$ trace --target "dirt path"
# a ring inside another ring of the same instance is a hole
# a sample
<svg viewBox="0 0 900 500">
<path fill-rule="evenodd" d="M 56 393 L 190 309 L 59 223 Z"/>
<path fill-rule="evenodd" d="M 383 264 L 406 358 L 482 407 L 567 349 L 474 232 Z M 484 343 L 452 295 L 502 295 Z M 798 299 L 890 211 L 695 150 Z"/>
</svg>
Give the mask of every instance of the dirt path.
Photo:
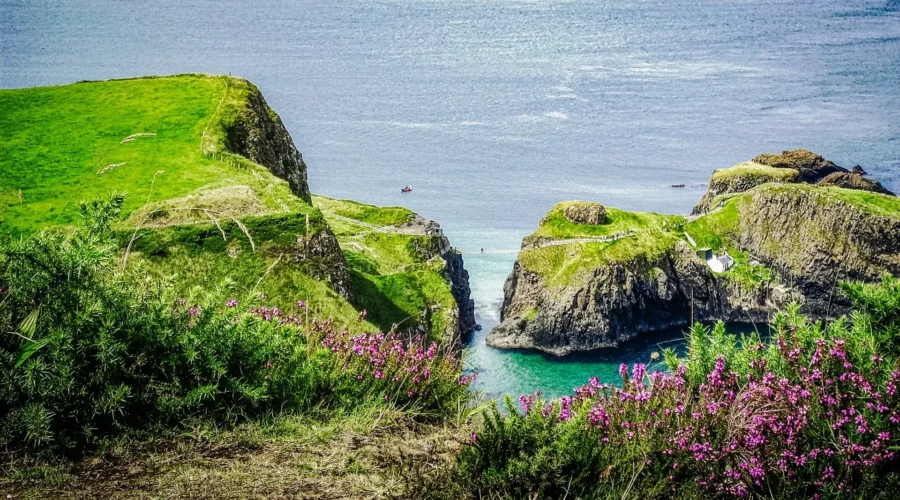
<svg viewBox="0 0 900 500">
<path fill-rule="evenodd" d="M 635 236 L 638 233 L 630 232 L 608 237 L 599 238 L 597 237 L 592 237 L 576 238 L 561 240 L 544 241 L 535 246 L 530 248 L 542 248 L 572 244 L 581 243 L 602 243 L 613 242 L 622 239 Z"/>
<path fill-rule="evenodd" d="M 321 500 L 354 499 L 403 499 L 420 497 L 422 487 L 441 481 L 436 477 L 449 469 L 467 437 L 467 430 L 450 426 L 418 424 L 403 418 L 396 422 L 371 429 L 330 429 L 326 422 L 317 432 L 301 429 L 296 437 L 271 437 L 255 432 L 208 440 L 184 438 L 158 440 L 150 443 L 134 443 L 110 456 L 86 458 L 69 466 L 62 484 L 51 485 L 27 481 L 0 481 L 0 498 L 127 499 L 184 498 L 270 499 L 275 498 Z"/>
</svg>

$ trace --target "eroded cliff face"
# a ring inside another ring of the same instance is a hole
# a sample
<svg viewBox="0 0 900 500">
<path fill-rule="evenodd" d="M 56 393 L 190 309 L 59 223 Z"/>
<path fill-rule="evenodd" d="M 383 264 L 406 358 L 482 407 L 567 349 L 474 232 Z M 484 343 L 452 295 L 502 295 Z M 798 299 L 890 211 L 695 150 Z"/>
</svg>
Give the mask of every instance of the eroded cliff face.
<svg viewBox="0 0 900 500">
<path fill-rule="evenodd" d="M 352 303 L 355 297 L 352 288 L 349 267 L 337 240 L 331 229 L 326 227 L 307 238 L 298 238 L 296 245 L 289 249 L 288 255 L 291 263 L 302 267 L 305 273 L 319 280 L 327 282 L 335 292 Z"/>
<path fill-rule="evenodd" d="M 875 281 L 885 273 L 900 275 L 900 214 L 878 213 L 837 197 L 827 188 L 793 188 L 769 186 L 752 192 L 741 198 L 738 245 L 755 257 L 773 267 L 785 269 L 791 286 L 804 296 L 804 311 L 815 317 L 845 313 L 848 306 L 839 295 L 833 293 L 834 285 L 841 280 Z"/>
<path fill-rule="evenodd" d="M 695 321 L 719 319 L 732 322 L 765 321 L 770 311 L 782 308 L 801 296 L 776 282 L 756 287 L 745 287 L 734 281 L 714 275 L 704 261 L 700 260 L 685 242 L 679 242 L 662 257 L 651 260 L 639 259 L 598 268 L 587 286 L 573 289 L 552 290 L 545 287 L 541 277 L 522 268 L 518 263 L 506 284 L 501 324 L 487 336 L 488 344 L 496 347 L 534 349 L 558 355 L 604 347 L 615 347 L 639 334 L 689 324 L 691 316 L 691 301 Z"/>
<path fill-rule="evenodd" d="M 417 215 L 411 222 L 400 229 L 415 234 L 420 233 L 429 236 L 432 244 L 429 249 L 423 249 L 423 260 L 429 260 L 433 258 L 441 258 L 445 264 L 443 277 L 451 287 L 451 292 L 457 305 L 457 310 L 452 312 L 451 331 L 445 332 L 445 338 L 451 338 L 451 344 L 459 345 L 461 336 L 473 331 L 476 326 L 474 301 L 471 297 L 471 291 L 468 272 L 465 268 L 462 254 L 455 249 L 436 222 Z"/>
<path fill-rule="evenodd" d="M 864 172 L 858 165 L 853 172 L 836 172 L 829 175 L 820 180 L 818 184 L 824 186 L 833 186 L 851 189 L 862 190 L 895 196 L 895 194 L 884 187 L 881 183 L 876 180 L 864 178 Z M 860 171 L 855 171 L 857 167 Z"/>
<path fill-rule="evenodd" d="M 231 152 L 245 157 L 256 163 L 264 166 L 274 175 L 288 182 L 294 195 L 311 204 L 311 196 L 307 180 L 307 168 L 289 133 L 284 126 L 280 118 L 267 104 L 261 92 L 251 85 L 248 91 L 247 104 L 239 112 L 233 123 L 226 127 L 226 148 Z"/>
<path fill-rule="evenodd" d="M 753 190 L 739 199 L 739 219 L 733 233 L 734 244 L 772 272 L 771 278 L 758 283 L 748 283 L 728 274 L 715 274 L 686 241 L 678 241 L 656 258 L 641 257 L 596 267 L 586 284 L 570 287 L 549 287 L 541 275 L 528 271 L 518 261 L 506 284 L 501 324 L 488 335 L 488 344 L 498 347 L 535 349 L 562 356 L 574 351 L 614 346 L 638 334 L 689 323 L 693 301 L 694 321 L 765 322 L 771 314 L 796 301 L 803 312 L 814 318 L 834 317 L 847 311 L 847 305 L 835 290 L 837 282 L 844 279 L 875 281 L 884 273 L 900 274 L 900 216 L 874 213 L 837 198 L 823 188 L 766 186 Z"/>
</svg>

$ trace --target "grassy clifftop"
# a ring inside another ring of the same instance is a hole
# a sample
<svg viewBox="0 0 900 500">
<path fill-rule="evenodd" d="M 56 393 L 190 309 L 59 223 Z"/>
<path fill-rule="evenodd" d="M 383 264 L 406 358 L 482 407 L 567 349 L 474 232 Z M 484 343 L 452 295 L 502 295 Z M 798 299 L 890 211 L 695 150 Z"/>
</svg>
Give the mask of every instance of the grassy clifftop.
<svg viewBox="0 0 900 500">
<path fill-rule="evenodd" d="M 573 222 L 565 217 L 564 212 L 573 202 L 563 202 L 554 206 L 543 219 L 538 229 L 524 240 L 523 250 L 519 256 L 519 264 L 525 269 L 536 273 L 544 278 L 546 283 L 552 287 L 580 286 L 589 281 L 595 268 L 610 262 L 628 261 L 640 256 L 654 255 L 667 251 L 679 237 L 678 226 L 684 223 L 684 217 L 646 212 L 630 212 L 610 207 L 606 207 L 606 222 L 602 224 L 582 224 Z"/>
<path fill-rule="evenodd" d="M 104 195 L 111 191 L 128 192 L 124 209 L 126 217 L 148 203 L 176 200 L 203 192 L 209 193 L 201 203 L 232 213 L 252 205 L 254 214 L 302 210 L 309 206 L 292 194 L 287 183 L 273 177 L 264 166 L 225 152 L 226 127 L 236 119 L 254 87 L 243 79 L 196 75 L 82 83 L 62 86 L 0 91 L 0 177 L 0 232 L 23 234 L 48 224 L 72 224 L 78 201 Z M 235 186 L 245 186 L 239 193 L 215 190 Z"/>
</svg>

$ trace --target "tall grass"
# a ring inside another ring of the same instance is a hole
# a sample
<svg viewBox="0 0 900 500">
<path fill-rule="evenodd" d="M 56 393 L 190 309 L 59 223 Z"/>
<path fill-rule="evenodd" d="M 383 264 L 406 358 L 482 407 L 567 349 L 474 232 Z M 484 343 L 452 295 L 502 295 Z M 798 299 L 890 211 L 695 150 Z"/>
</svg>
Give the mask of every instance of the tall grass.
<svg viewBox="0 0 900 500">
<path fill-rule="evenodd" d="M 469 392 L 460 379 L 459 361 L 436 345 L 400 339 L 390 332 L 354 335 L 335 329 L 331 322 L 308 317 L 305 304 L 299 300 L 289 312 L 264 306 L 266 298 L 224 287 L 190 296 L 177 297 L 168 283 L 150 280 L 139 267 L 122 273 L 115 263 L 116 244 L 109 227 L 121 211 L 123 198 L 119 196 L 81 205 L 82 226 L 74 232 L 46 231 L 0 246 L 0 425 L 0 447 L 79 454 L 123 433 L 150 433 L 176 429 L 199 419 L 228 424 L 265 415 L 321 409 L 351 410 L 363 406 L 391 406 L 427 419 L 453 416 L 468 404 Z"/>
<path fill-rule="evenodd" d="M 900 371 L 898 367 L 900 312 L 900 279 L 886 277 L 881 285 L 848 284 L 842 288 L 855 302 L 853 315 L 827 324 L 811 323 L 794 307 L 774 318 L 772 338 L 762 341 L 756 334 L 739 338 L 728 334 L 721 323 L 711 330 L 698 325 L 688 334 L 688 351 L 684 359 L 667 352 L 667 371 L 648 372 L 646 366 L 620 367 L 621 380 L 601 382 L 594 378 L 572 396 L 546 402 L 538 395 L 520 397 L 518 407 L 507 398 L 507 413 L 488 411 L 484 426 L 459 457 L 458 480 L 475 496 L 570 498 L 821 497 L 895 498 L 900 491 L 897 454 L 900 435 Z"/>
</svg>

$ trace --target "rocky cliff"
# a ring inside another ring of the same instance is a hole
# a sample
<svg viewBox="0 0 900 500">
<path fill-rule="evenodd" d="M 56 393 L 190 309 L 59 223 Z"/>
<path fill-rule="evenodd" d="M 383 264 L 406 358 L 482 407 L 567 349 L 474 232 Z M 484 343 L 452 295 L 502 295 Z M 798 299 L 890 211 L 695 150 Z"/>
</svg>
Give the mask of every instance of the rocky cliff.
<svg viewBox="0 0 900 500">
<path fill-rule="evenodd" d="M 477 327 L 474 314 L 475 308 L 474 301 L 471 297 L 471 289 L 469 283 L 469 274 L 465 268 L 462 254 L 451 246 L 449 239 L 445 236 L 439 225 L 435 222 L 416 215 L 415 219 L 410 223 L 410 227 L 421 228 L 424 233 L 431 238 L 438 255 L 447 264 L 442 274 L 451 288 L 451 292 L 457 305 L 455 313 L 456 333 L 464 335 L 472 331 Z"/>
<path fill-rule="evenodd" d="M 671 220 L 660 225 L 639 227 L 633 236 L 610 243 L 578 240 L 557 246 L 523 250 L 506 284 L 501 324 L 488 336 L 488 344 L 505 348 L 532 348 L 562 356 L 573 351 L 613 346 L 641 333 L 689 323 L 692 303 L 694 320 L 763 321 L 772 313 L 795 301 L 801 304 L 803 312 L 817 319 L 845 313 L 847 305 L 835 290 L 837 282 L 844 279 L 874 281 L 883 273 L 900 274 L 900 202 L 894 197 L 851 190 L 795 184 L 765 184 L 733 197 L 710 214 L 673 224 Z M 735 267 L 718 274 L 696 252 L 701 245 L 732 259 Z"/>
<path fill-rule="evenodd" d="M 804 149 L 797 149 L 776 154 L 760 154 L 749 162 L 739 164 L 729 168 L 716 170 L 711 177 L 707 191 L 691 212 L 695 215 L 704 213 L 716 208 L 718 196 L 745 192 L 759 185 L 772 182 L 781 183 L 798 183 L 828 185 L 893 195 L 878 182 L 864 177 L 865 171 L 858 165 L 851 171 L 839 166 L 817 154 Z"/>
<path fill-rule="evenodd" d="M 223 146 L 230 153 L 239 155 L 267 168 L 273 175 L 287 181 L 293 194 L 308 203 L 312 201 L 307 182 L 307 167 L 279 117 L 268 105 L 257 88 L 245 81 L 236 81 L 234 87 L 243 98 L 236 102 L 229 102 L 228 109 L 222 115 L 224 137 Z M 468 278 L 461 255 L 454 250 L 435 222 L 416 216 L 396 229 L 401 232 L 424 235 L 431 239 L 430 244 L 418 246 L 427 255 L 422 255 L 422 263 L 438 257 L 445 263 L 440 273 L 450 290 L 457 307 L 440 314 L 450 314 L 447 329 L 440 337 L 454 341 L 475 327 L 474 304 L 470 297 Z M 289 254 L 296 265 L 302 265 L 311 276 L 328 282 L 340 295 L 354 303 L 360 302 L 352 287 L 351 268 L 339 243 L 329 224 L 311 236 L 298 241 L 298 245 Z M 435 313 L 427 307 L 416 313 L 422 315 L 420 325 L 440 324 L 429 317 Z M 365 227 L 353 226 L 352 234 L 366 231 Z M 421 333 L 431 333 L 427 328 Z"/>
<path fill-rule="evenodd" d="M 248 84 L 248 89 L 244 105 L 239 107 L 233 121 L 225 125 L 225 146 L 229 152 L 243 156 L 256 163 L 266 167 L 274 175 L 288 182 L 294 195 L 308 202 L 312 202 L 307 180 L 307 167 L 279 116 L 268 106 L 262 94 L 255 86 Z"/>
<path fill-rule="evenodd" d="M 863 190 L 895 196 L 895 194 L 884 187 L 881 183 L 876 180 L 870 179 L 863 177 L 864 173 L 859 172 L 836 172 L 828 175 L 818 182 L 819 185 L 841 187 L 849 189 Z"/>
<path fill-rule="evenodd" d="M 349 263 L 354 287 L 358 291 L 356 305 L 368 311 L 370 320 L 385 330 L 395 328 L 402 332 L 458 345 L 462 335 L 475 328 L 474 307 L 462 255 L 453 248 L 438 224 L 401 207 L 381 207 L 314 195 L 314 203 L 322 210 L 334 231 Z"/>
</svg>

